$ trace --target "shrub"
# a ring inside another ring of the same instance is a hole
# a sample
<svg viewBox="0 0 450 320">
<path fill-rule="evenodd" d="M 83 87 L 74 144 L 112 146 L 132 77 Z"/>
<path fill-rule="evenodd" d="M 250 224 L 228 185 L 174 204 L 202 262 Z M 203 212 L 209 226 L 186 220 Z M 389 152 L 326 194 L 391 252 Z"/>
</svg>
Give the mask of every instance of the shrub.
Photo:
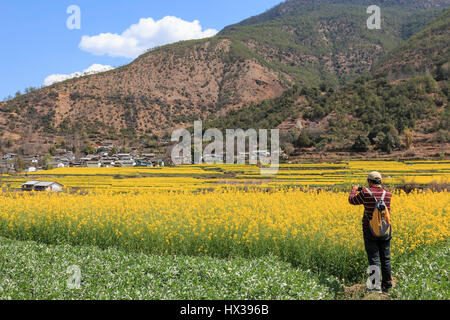
<svg viewBox="0 0 450 320">
<path fill-rule="evenodd" d="M 358 152 L 366 152 L 369 150 L 370 146 L 370 141 L 368 137 L 359 135 L 355 141 L 354 145 L 352 146 L 352 150 Z"/>
<path fill-rule="evenodd" d="M 302 130 L 301 134 L 299 136 L 295 142 L 295 146 L 302 148 L 307 148 L 311 147 L 313 143 L 312 142 L 309 135 L 307 130 Z"/>
</svg>

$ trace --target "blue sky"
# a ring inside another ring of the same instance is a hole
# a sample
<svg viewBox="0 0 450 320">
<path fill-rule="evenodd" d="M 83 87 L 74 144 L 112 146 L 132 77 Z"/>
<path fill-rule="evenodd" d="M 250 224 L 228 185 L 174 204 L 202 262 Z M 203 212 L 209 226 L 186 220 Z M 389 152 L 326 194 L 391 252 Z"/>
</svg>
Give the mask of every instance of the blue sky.
<svg viewBox="0 0 450 320">
<path fill-rule="evenodd" d="M 263 12 L 281 2 L 281 0 L 167 0 L 163 1 L 147 0 L 43 0 L 37 1 L 22 0 L 0 1 L 0 38 L 2 42 L 0 53 L 0 99 L 31 86 L 40 87 L 48 76 L 58 74 L 69 74 L 82 71 L 95 64 L 105 65 L 115 67 L 128 63 L 133 60 L 136 52 L 151 43 L 159 43 L 180 37 L 200 37 L 210 34 L 215 30 L 219 31 L 226 26 Z M 70 30 L 65 26 L 70 14 L 65 12 L 70 5 L 77 5 L 81 10 L 81 30 Z M 167 16 L 172 16 L 179 19 L 162 19 Z M 148 34 L 157 29 L 158 33 L 154 35 Z M 201 28 L 192 22 L 198 20 Z M 87 36 L 80 47 L 83 36 Z M 128 48 L 132 43 L 134 48 Z"/>
</svg>

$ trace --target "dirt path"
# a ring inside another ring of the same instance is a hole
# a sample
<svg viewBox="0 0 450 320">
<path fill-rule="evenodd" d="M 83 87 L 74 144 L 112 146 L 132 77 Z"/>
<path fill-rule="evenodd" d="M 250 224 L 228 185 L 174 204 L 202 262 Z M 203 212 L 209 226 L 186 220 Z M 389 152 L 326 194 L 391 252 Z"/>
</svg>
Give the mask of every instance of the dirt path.
<svg viewBox="0 0 450 320">
<path fill-rule="evenodd" d="M 350 287 L 345 287 L 344 298 L 346 300 L 390 300 L 390 296 L 385 294 L 373 293 L 369 293 L 365 284 L 357 284 Z"/>
<path fill-rule="evenodd" d="M 391 300 L 391 299 L 390 295 L 382 293 L 382 294 L 377 293 L 373 292 L 368 292 L 366 284 L 357 284 L 349 287 L 345 287 L 344 296 L 343 298 L 346 300 Z M 399 282 L 395 279 L 393 279 L 393 286 L 394 286 Z"/>
</svg>

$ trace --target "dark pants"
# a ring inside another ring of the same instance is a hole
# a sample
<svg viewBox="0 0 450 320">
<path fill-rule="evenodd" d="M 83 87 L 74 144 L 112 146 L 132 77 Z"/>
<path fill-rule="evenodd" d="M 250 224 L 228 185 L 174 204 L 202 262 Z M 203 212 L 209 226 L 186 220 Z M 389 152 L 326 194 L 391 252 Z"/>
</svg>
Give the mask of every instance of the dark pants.
<svg viewBox="0 0 450 320">
<path fill-rule="evenodd" d="M 385 240 L 376 240 L 368 230 L 364 230 L 364 238 L 365 248 L 367 253 L 369 265 L 381 267 L 382 283 L 382 290 L 388 290 L 392 287 L 391 264 L 391 260 L 390 247 L 391 239 Z"/>
</svg>

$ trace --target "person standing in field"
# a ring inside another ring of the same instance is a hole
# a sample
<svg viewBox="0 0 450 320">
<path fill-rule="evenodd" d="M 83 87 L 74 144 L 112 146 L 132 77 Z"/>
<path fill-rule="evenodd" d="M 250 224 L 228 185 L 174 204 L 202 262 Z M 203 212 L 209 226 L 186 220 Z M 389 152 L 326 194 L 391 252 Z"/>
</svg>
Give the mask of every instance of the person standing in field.
<svg viewBox="0 0 450 320">
<path fill-rule="evenodd" d="M 373 233 L 369 225 L 378 200 L 383 200 L 387 210 L 390 212 L 390 208 L 392 195 L 389 191 L 383 189 L 381 185 L 382 183 L 382 175 L 378 172 L 371 172 L 368 177 L 368 182 L 369 188 L 364 188 L 357 186 L 353 186 L 352 191 L 349 197 L 349 203 L 352 205 L 364 205 L 364 215 L 362 220 L 364 244 L 370 266 L 376 266 L 381 267 L 382 283 L 381 288 L 375 288 L 379 292 L 388 293 L 392 287 L 391 264 L 391 258 L 390 249 L 392 236 L 390 232 L 386 237 L 382 238 L 376 237 Z"/>
</svg>

